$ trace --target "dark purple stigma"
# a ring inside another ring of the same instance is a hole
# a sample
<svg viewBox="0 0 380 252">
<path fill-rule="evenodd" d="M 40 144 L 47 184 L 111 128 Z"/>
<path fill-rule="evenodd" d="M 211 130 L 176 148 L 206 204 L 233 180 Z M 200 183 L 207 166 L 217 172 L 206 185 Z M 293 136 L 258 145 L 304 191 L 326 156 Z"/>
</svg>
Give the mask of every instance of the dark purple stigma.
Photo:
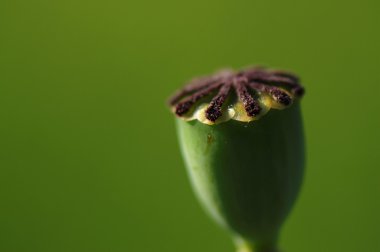
<svg viewBox="0 0 380 252">
<path fill-rule="evenodd" d="M 222 71 L 212 76 L 195 79 L 178 92 L 169 100 L 169 104 L 175 107 L 175 112 L 178 116 L 182 116 L 189 112 L 191 108 L 204 98 L 215 94 L 206 110 L 205 115 L 208 120 L 214 122 L 222 116 L 222 109 L 232 88 L 238 99 L 243 104 L 248 116 L 253 117 L 259 115 L 262 110 L 259 104 L 258 99 L 255 95 L 259 92 L 268 94 L 277 102 L 285 106 L 289 106 L 292 102 L 292 98 L 285 90 L 292 94 L 297 98 L 301 98 L 304 93 L 304 89 L 299 83 L 299 78 L 290 73 L 282 71 L 273 71 L 262 68 L 253 68 L 241 71 L 236 73 L 229 70 Z"/>
</svg>

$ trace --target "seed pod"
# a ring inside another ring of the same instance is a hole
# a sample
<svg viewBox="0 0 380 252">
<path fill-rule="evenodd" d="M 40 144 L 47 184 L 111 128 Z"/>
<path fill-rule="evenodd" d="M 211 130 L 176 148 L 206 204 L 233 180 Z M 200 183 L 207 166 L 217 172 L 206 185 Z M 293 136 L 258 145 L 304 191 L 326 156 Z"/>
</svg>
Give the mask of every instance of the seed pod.
<svg viewBox="0 0 380 252">
<path fill-rule="evenodd" d="M 239 251 L 278 252 L 277 244 L 280 228 L 294 203 L 301 185 L 304 167 L 304 145 L 302 121 L 299 100 L 303 93 L 303 89 L 298 82 L 298 78 L 288 73 L 267 70 L 260 68 L 254 68 L 235 73 L 229 70 L 222 71 L 212 76 L 195 80 L 171 98 L 171 103 L 177 116 L 177 128 L 181 148 L 193 188 L 200 201 L 207 211 L 221 226 L 230 231 Z"/>
</svg>

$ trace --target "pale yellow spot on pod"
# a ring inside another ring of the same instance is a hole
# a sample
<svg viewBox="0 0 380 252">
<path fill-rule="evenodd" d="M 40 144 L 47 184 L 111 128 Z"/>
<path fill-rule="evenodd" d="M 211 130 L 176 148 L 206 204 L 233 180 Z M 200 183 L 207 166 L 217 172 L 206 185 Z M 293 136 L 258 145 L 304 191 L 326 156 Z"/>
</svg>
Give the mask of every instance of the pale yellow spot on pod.
<svg viewBox="0 0 380 252">
<path fill-rule="evenodd" d="M 261 95 L 259 99 L 257 100 L 261 109 L 261 111 L 259 115 L 252 117 L 248 115 L 244 107 L 243 103 L 239 101 L 240 102 L 235 103 L 231 108 L 235 111 L 235 113 L 232 119 L 239 121 L 246 122 L 257 120 L 264 115 L 269 111 L 271 102 L 271 98 L 265 95 Z"/>
<path fill-rule="evenodd" d="M 214 122 L 211 121 L 206 118 L 206 111 L 209 105 L 208 103 L 205 103 L 198 106 L 194 115 L 197 120 L 205 124 L 212 125 L 224 122 L 229 120 L 233 117 L 235 112 L 233 110 L 229 109 L 226 110 L 228 111 L 223 111 L 222 114 L 222 116 L 220 117 Z"/>
<path fill-rule="evenodd" d="M 232 111 L 233 109 L 235 113 L 233 119 L 238 121 L 247 122 L 254 120 L 254 117 L 252 117 L 248 116 L 245 110 L 243 103 L 239 102 L 236 102 L 232 107 Z"/>
</svg>

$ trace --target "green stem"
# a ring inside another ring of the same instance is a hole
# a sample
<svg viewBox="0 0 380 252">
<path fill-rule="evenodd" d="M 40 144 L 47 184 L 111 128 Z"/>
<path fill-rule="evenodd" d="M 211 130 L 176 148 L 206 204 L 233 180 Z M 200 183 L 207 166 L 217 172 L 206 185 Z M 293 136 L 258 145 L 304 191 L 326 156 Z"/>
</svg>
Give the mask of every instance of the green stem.
<svg viewBox="0 0 380 252">
<path fill-rule="evenodd" d="M 240 239 L 236 239 L 235 242 L 236 242 L 237 252 L 280 252 L 275 242 L 267 243 L 262 243 L 250 242 Z"/>
</svg>

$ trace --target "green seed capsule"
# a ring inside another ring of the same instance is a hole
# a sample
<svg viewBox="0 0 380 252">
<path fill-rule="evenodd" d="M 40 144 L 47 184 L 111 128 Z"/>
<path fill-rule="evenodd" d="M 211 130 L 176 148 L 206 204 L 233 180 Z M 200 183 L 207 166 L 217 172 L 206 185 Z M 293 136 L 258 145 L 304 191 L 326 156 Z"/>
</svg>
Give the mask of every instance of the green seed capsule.
<svg viewBox="0 0 380 252">
<path fill-rule="evenodd" d="M 231 233 L 239 251 L 277 252 L 277 243 L 281 226 L 294 203 L 301 185 L 304 167 L 304 142 L 301 113 L 297 90 L 302 89 L 298 84 L 298 79 L 289 74 L 259 69 L 252 69 L 236 73 L 231 72 L 214 75 L 199 85 L 195 85 L 199 90 L 188 88 L 190 100 L 185 91 L 174 99 L 173 105 L 177 109 L 188 110 L 177 119 L 177 127 L 181 148 L 194 191 L 202 204 L 215 221 Z M 215 95 L 213 99 L 205 100 L 209 93 Z M 215 90 L 205 90 L 213 85 L 218 86 Z M 201 98 L 193 99 L 199 94 L 204 90 Z M 194 101 L 191 106 L 183 105 L 190 101 Z M 224 83 L 219 86 L 213 83 Z"/>
</svg>

